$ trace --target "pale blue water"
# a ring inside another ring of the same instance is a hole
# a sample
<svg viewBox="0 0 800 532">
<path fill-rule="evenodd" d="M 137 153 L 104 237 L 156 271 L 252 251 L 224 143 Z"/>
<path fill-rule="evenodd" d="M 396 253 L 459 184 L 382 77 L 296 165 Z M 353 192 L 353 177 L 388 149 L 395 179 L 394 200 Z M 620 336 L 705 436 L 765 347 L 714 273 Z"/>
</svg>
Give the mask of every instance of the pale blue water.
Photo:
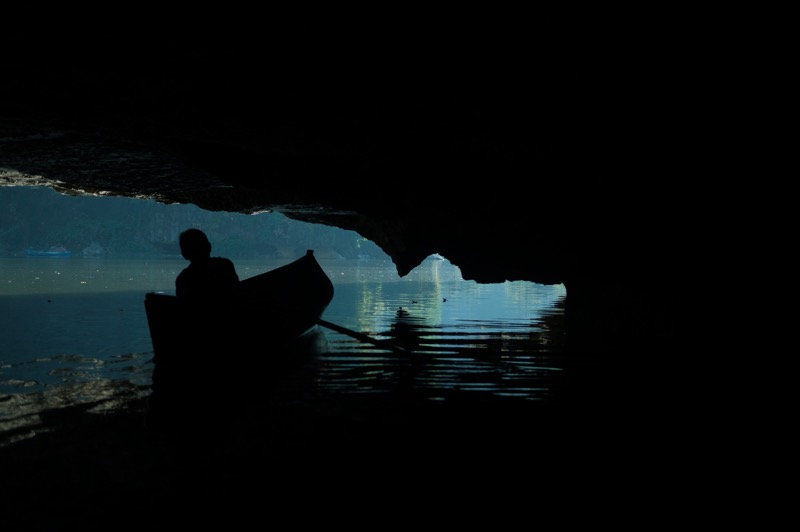
<svg viewBox="0 0 800 532">
<path fill-rule="evenodd" d="M 327 350 L 314 360 L 314 385 L 324 393 L 358 394 L 387 393 L 402 384 L 435 401 L 454 393 L 492 394 L 531 399 L 547 397 L 549 384 L 560 370 L 557 357 L 562 339 L 563 303 L 567 293 L 562 285 L 545 286 L 523 281 L 483 285 L 462 279 L 459 269 L 445 260 L 427 260 L 409 275 L 401 279 L 390 260 L 361 261 L 317 258 L 335 286 L 334 299 L 322 317 L 328 321 L 379 340 L 389 340 L 415 353 L 409 357 L 325 328 L 319 334 Z M 174 278 L 187 263 L 179 257 L 143 259 L 77 258 L 0 257 L 0 419 L 34 407 L 31 397 L 51 406 L 55 396 L 62 402 L 89 400 L 119 392 L 146 394 L 150 388 L 152 349 L 143 302 L 146 291 L 174 292 Z M 240 278 L 246 278 L 289 262 L 242 261 L 236 263 Z"/>
</svg>

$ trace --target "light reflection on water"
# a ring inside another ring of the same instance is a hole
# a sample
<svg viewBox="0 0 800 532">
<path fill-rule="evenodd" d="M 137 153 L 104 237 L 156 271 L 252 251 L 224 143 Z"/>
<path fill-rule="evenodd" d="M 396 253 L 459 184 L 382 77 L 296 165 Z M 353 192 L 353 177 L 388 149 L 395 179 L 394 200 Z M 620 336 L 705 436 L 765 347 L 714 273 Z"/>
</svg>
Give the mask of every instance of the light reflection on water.
<svg viewBox="0 0 800 532">
<path fill-rule="evenodd" d="M 319 260 L 335 285 L 335 297 L 323 316 L 325 320 L 375 339 L 371 344 L 333 330 L 320 328 L 322 351 L 279 384 L 290 393 L 345 396 L 399 396 L 412 401 L 441 401 L 479 395 L 527 401 L 547 399 L 557 385 L 562 366 L 558 355 L 563 345 L 563 305 L 566 295 L 563 287 L 522 282 L 482 285 L 461 279 L 460 271 L 445 260 L 428 260 L 401 280 L 390 261 Z M 71 258 L 0 258 L 0 337 L 0 430 L 12 420 L 35 415 L 37 409 L 69 402 L 107 400 L 115 389 L 122 397 L 144 396 L 149 392 L 152 351 L 143 303 L 146 291 L 173 292 L 175 275 L 187 264 L 181 259 L 93 259 Z M 236 261 L 240 278 L 246 278 L 288 262 Z M 401 349 L 395 351 L 378 346 L 381 340 Z"/>
</svg>

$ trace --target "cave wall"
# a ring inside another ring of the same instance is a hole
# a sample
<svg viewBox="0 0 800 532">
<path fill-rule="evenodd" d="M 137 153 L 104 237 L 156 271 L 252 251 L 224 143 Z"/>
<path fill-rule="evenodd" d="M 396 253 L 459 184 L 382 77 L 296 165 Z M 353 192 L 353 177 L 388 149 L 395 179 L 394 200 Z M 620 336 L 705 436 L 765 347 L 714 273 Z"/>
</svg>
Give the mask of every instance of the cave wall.
<svg viewBox="0 0 800 532">
<path fill-rule="evenodd" d="M 35 181 L 78 193 L 99 191 L 195 204 L 207 209 L 246 212 L 271 209 L 301 220 L 354 230 L 380 245 L 404 275 L 434 251 L 461 268 L 465 278 L 483 282 L 520 280 L 567 285 L 568 343 L 579 352 L 666 350 L 680 341 L 680 313 L 685 310 L 687 228 L 692 226 L 693 177 L 683 170 L 698 146 L 691 132 L 679 135 L 687 96 L 675 79 L 664 76 L 662 49 L 589 45 L 553 30 L 547 17 L 525 30 L 495 30 L 478 39 L 472 31 L 425 33 L 437 37 L 410 42 L 408 34 L 373 29 L 365 34 L 332 31 L 267 32 L 251 23 L 230 39 L 209 39 L 201 26 L 180 35 L 159 26 L 148 32 L 104 31 L 104 39 L 28 40 L 4 65 L 6 80 L 0 87 L 0 126 L 16 140 L 0 145 L 0 166 L 15 169 Z M 47 142 L 72 150 L 70 158 L 54 158 Z"/>
</svg>

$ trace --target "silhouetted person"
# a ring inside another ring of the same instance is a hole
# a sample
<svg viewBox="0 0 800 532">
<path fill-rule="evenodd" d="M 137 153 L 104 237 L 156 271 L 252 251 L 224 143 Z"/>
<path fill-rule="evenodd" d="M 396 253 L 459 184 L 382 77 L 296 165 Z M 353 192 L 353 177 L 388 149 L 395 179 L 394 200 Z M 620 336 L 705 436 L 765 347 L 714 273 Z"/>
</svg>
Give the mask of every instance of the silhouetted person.
<svg viewBox="0 0 800 532">
<path fill-rule="evenodd" d="M 212 247 L 205 233 L 198 229 L 192 228 L 180 233 L 179 242 L 182 256 L 191 263 L 176 277 L 176 296 L 180 298 L 207 299 L 214 299 L 231 294 L 239 282 L 238 274 L 232 261 L 223 257 L 211 257 Z"/>
<path fill-rule="evenodd" d="M 182 256 L 191 263 L 177 275 L 175 282 L 178 303 L 174 334 L 177 340 L 168 357 L 157 362 L 153 371 L 153 391 L 149 401 L 148 426 L 157 431 L 170 431 L 181 432 L 201 427 L 207 422 L 206 416 L 218 415 L 217 426 L 224 422 L 224 416 L 220 417 L 223 405 L 219 397 L 227 395 L 221 391 L 227 383 L 238 381 L 226 377 L 230 367 L 220 362 L 229 352 L 228 345 L 229 337 L 224 333 L 235 316 L 233 312 L 234 298 L 239 281 L 233 262 L 227 258 L 211 256 L 211 245 L 204 231 L 193 228 L 180 233 L 179 242 Z"/>
</svg>

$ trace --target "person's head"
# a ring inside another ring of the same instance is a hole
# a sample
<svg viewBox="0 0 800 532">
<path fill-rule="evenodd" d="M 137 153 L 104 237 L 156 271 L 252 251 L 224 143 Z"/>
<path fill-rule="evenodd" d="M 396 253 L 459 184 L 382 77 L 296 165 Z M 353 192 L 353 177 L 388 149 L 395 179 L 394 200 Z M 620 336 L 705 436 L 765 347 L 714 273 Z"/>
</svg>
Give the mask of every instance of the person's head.
<svg viewBox="0 0 800 532">
<path fill-rule="evenodd" d="M 182 256 L 189 261 L 206 258 L 210 257 L 211 251 L 211 245 L 205 233 L 198 229 L 192 228 L 181 233 L 179 237 L 179 242 Z"/>
</svg>

